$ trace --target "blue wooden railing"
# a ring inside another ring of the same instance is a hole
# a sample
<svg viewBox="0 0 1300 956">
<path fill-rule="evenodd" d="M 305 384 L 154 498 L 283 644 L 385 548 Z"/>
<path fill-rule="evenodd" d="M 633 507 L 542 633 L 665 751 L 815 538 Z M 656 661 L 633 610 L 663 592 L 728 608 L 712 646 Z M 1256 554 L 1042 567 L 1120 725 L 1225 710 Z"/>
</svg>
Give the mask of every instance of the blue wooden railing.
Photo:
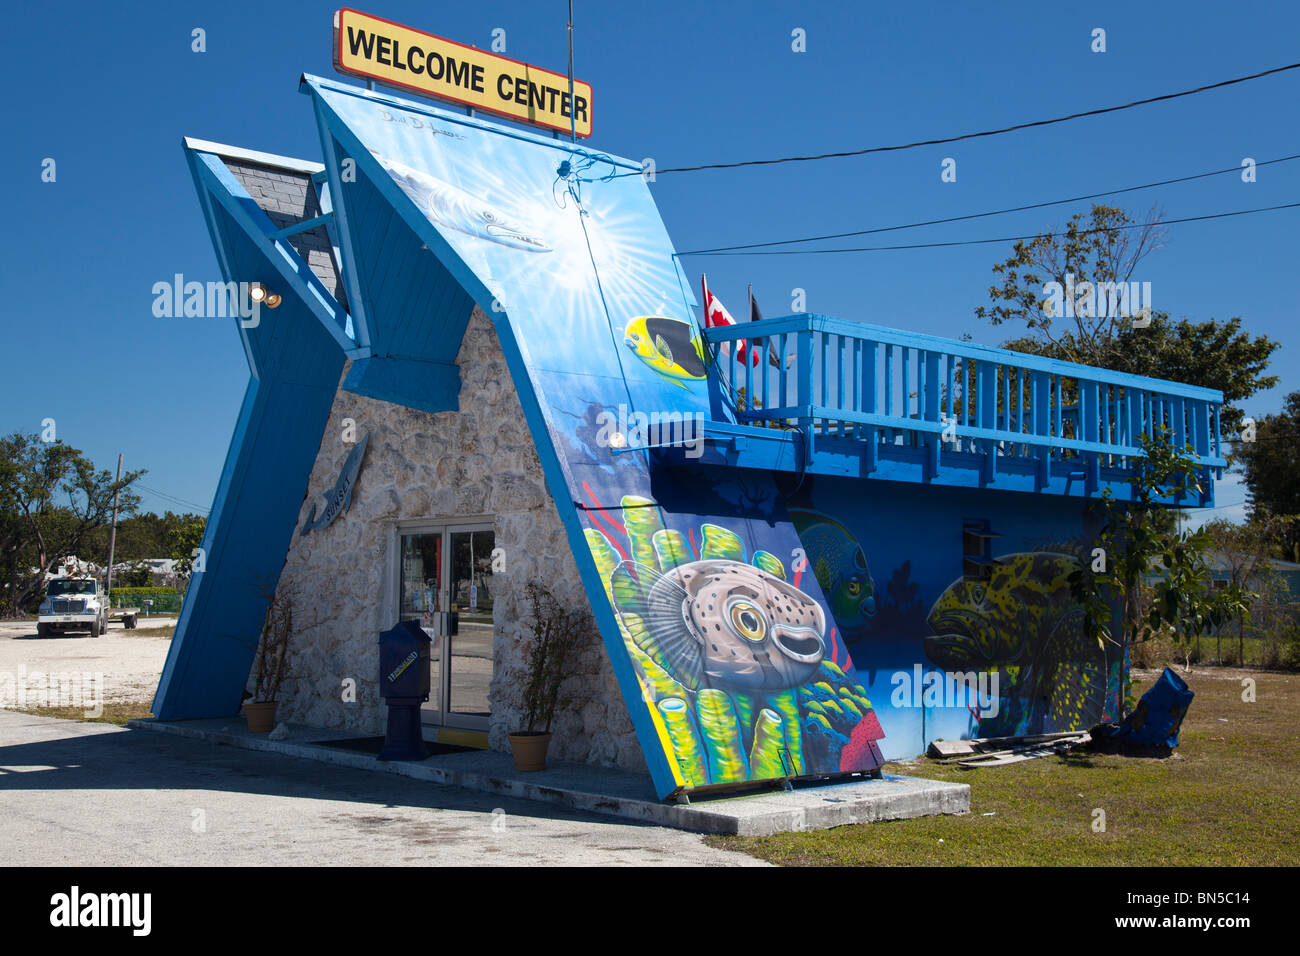
<svg viewBox="0 0 1300 956">
<path fill-rule="evenodd" d="M 927 448 L 931 471 L 937 471 L 941 454 L 980 455 L 994 473 L 1000 460 L 1033 461 L 1045 480 L 1054 473 L 1078 473 L 1095 492 L 1102 471 L 1126 471 L 1142 453 L 1137 437 L 1165 427 L 1175 447 L 1188 450 L 1202 468 L 1218 477 L 1226 464 L 1219 429 L 1221 392 L 980 345 L 846 321 L 815 314 L 802 314 L 704 331 L 720 375 L 718 392 L 740 423 L 797 429 L 810 455 L 828 439 L 853 439 L 864 443 L 865 471 L 871 473 L 881 453 L 900 446 Z M 762 339 L 762 361 L 739 360 L 735 341 Z"/>
</svg>

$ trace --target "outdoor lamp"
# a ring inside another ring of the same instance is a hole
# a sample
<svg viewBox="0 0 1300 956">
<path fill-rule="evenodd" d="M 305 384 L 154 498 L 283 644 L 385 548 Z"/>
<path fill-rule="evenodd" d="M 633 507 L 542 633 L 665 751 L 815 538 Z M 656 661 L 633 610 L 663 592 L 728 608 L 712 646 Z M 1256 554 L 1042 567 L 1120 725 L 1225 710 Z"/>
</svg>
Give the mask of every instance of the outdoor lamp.
<svg viewBox="0 0 1300 956">
<path fill-rule="evenodd" d="M 266 293 L 266 304 L 269 308 L 274 309 L 278 307 L 282 300 L 281 296 L 277 293 L 271 292 Z"/>
<path fill-rule="evenodd" d="M 253 282 L 249 284 L 249 297 L 252 302 L 261 302 L 265 300 L 267 296 L 267 291 L 265 285 L 259 282 Z"/>
</svg>

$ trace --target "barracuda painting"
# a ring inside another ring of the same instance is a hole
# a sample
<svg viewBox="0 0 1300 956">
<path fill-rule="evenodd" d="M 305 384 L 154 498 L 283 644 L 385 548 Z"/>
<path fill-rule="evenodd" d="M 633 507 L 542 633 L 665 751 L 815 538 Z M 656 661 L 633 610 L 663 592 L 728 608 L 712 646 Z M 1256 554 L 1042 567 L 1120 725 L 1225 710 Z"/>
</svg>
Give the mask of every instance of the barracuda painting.
<svg viewBox="0 0 1300 956">
<path fill-rule="evenodd" d="M 787 580 L 785 566 L 775 555 L 758 549 L 749 558 L 742 538 L 726 528 L 708 522 L 701 527 L 698 554 L 693 533 L 669 529 L 653 500 L 626 495 L 621 502 L 630 558 L 618 559 L 624 545 L 601 531 L 587 530 L 587 541 L 618 615 L 625 643 L 635 661 L 645 703 L 650 707 L 684 779 L 693 787 L 818 772 L 876 770 L 883 761 L 877 743 L 884 733 L 820 602 Z"/>
<path fill-rule="evenodd" d="M 925 638 L 925 654 L 935 664 L 949 672 L 996 672 L 999 676 L 1000 705 L 996 716 L 979 720 L 978 736 L 1002 736 L 1089 728 L 1107 717 L 1113 708 L 1111 685 L 1118 676 L 1119 661 L 1108 662 L 1106 652 L 1083 632 L 1083 609 L 1072 597 L 1068 578 L 1079 565 L 1074 555 L 1044 551 L 1013 553 L 995 559 L 988 581 L 956 580 L 938 596 L 927 618 L 932 634 Z"/>
<path fill-rule="evenodd" d="M 509 247 L 536 252 L 550 252 L 552 248 L 529 227 L 512 221 L 509 217 L 486 202 L 428 174 L 375 154 L 376 158 L 393 177 L 398 184 L 433 221 L 466 234 L 489 240 Z"/>
</svg>

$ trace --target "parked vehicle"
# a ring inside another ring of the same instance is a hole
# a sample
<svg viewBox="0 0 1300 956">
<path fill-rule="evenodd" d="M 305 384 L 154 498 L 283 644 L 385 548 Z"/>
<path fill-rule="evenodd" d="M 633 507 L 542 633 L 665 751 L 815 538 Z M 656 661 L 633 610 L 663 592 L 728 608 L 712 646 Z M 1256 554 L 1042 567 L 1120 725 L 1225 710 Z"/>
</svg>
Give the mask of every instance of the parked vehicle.
<svg viewBox="0 0 1300 956">
<path fill-rule="evenodd" d="M 93 638 L 105 633 L 110 619 L 121 619 L 126 629 L 136 628 L 139 608 L 110 608 L 103 582 L 93 577 L 63 577 L 51 579 L 47 584 L 46 595 L 39 608 L 37 630 L 40 637 L 71 631 L 88 631 Z"/>
</svg>

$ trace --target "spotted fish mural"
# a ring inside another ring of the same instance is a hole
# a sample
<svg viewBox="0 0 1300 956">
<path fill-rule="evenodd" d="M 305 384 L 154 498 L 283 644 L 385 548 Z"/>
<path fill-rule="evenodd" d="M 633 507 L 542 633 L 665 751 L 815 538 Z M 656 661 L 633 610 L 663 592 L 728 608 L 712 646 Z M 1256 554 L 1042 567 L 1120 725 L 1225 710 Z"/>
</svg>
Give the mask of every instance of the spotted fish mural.
<svg viewBox="0 0 1300 956">
<path fill-rule="evenodd" d="M 813 510 L 790 508 L 789 512 L 807 556 L 810 567 L 829 602 L 831 612 L 847 644 L 852 644 L 867 636 L 877 609 L 875 588 L 864 550 L 855 537 L 837 520 Z"/>
<path fill-rule="evenodd" d="M 997 716 L 980 717 L 976 735 L 984 737 L 1087 729 L 1115 712 L 1120 674 L 1120 661 L 1108 661 L 1106 651 L 1087 637 L 1083 627 L 1084 610 L 1072 597 L 1068 576 L 1078 568 L 1078 558 L 1068 553 L 1038 551 L 1013 553 L 996 558 L 987 580 L 958 579 L 947 586 L 935 601 L 926 619 L 932 633 L 923 640 L 926 656 L 944 671 L 997 673 L 999 680 L 999 704 Z"/>
<path fill-rule="evenodd" d="M 703 381 L 706 376 L 703 342 L 691 324 L 680 320 L 656 316 L 640 316 L 631 320 L 625 328 L 624 344 L 638 358 L 654 371 L 668 381 L 683 388 L 687 388 L 686 382 Z"/>
<path fill-rule="evenodd" d="M 810 772 L 876 770 L 884 761 L 876 742 L 884 736 L 864 688 L 850 677 L 848 655 L 837 642 L 821 603 L 789 582 L 783 562 L 762 549 L 749 556 L 740 536 L 712 522 L 701 525 L 698 554 L 694 537 L 666 527 L 661 511 L 651 499 L 627 495 L 621 500 L 626 545 L 608 530 L 586 529 L 586 537 L 634 663 L 644 700 L 685 782 L 692 787 L 803 775 Z"/>
</svg>

